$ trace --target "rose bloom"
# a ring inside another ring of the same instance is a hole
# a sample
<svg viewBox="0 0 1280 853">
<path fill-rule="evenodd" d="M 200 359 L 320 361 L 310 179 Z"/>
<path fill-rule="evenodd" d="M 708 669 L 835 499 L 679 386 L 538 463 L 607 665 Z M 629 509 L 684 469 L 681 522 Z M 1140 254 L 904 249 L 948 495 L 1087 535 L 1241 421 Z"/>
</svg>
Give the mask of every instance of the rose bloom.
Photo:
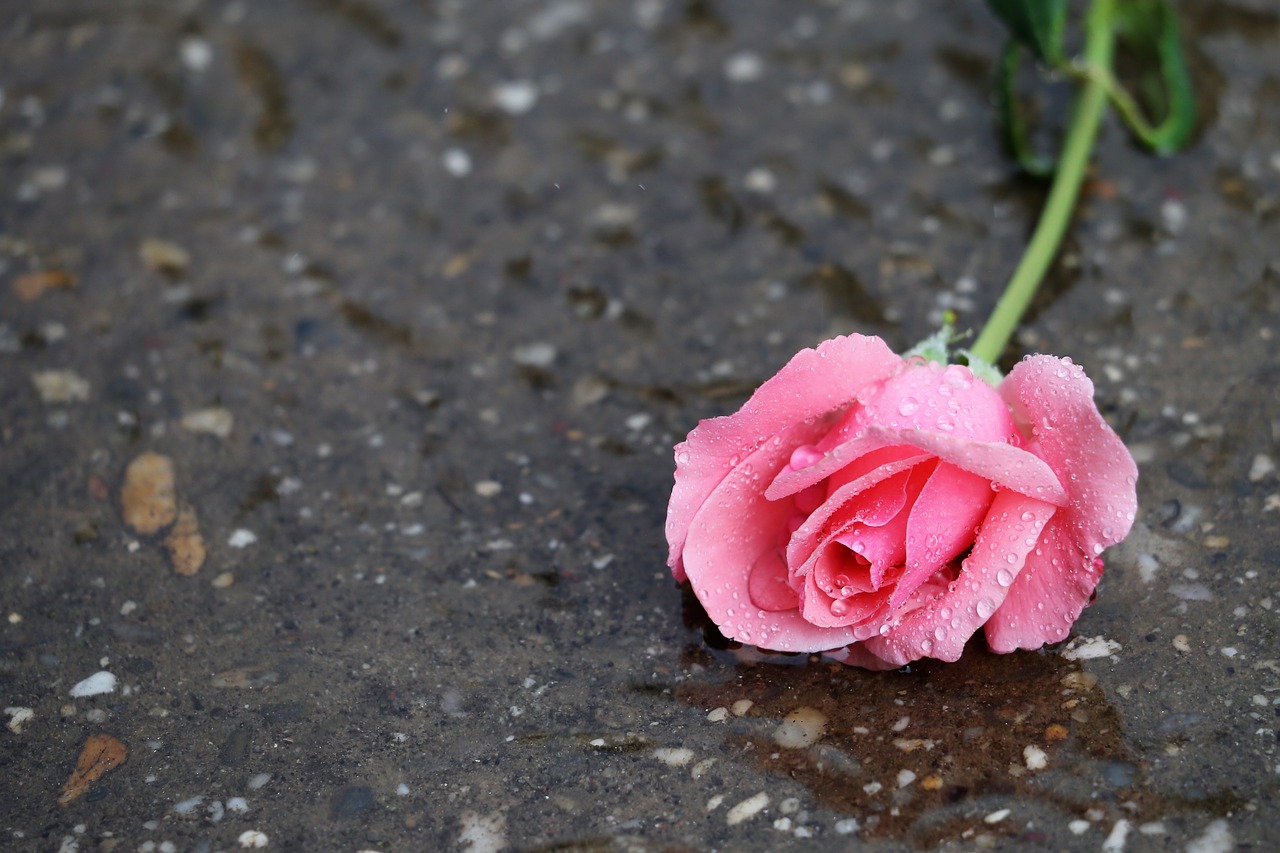
<svg viewBox="0 0 1280 853">
<path fill-rule="evenodd" d="M 1029 355 L 994 388 L 963 366 L 900 358 L 877 337 L 852 336 L 833 339 L 799 353 L 732 415 L 704 420 L 675 448 L 676 472 L 666 525 L 670 566 L 677 581 L 687 581 L 724 636 L 773 651 L 826 653 L 847 663 L 875 669 L 897 668 L 922 657 L 956 661 L 968 639 L 981 627 L 992 651 L 1004 653 L 1063 640 L 1093 594 L 1104 568 L 1099 554 L 1126 536 L 1135 517 L 1137 468 L 1127 449 L 1095 408 L 1091 380 L 1069 359 Z"/>
</svg>

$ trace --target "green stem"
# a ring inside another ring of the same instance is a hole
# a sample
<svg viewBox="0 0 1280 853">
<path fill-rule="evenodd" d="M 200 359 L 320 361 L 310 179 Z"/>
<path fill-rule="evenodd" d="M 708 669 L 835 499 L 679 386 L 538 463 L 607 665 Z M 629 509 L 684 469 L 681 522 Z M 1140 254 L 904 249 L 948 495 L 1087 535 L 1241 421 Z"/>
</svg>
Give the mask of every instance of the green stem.
<svg viewBox="0 0 1280 853">
<path fill-rule="evenodd" d="M 1028 246 L 987 323 L 970 350 L 971 354 L 994 365 L 998 361 L 1059 249 L 1082 185 L 1107 101 L 1106 78 L 1112 65 L 1114 38 L 1112 23 L 1115 0 L 1094 0 L 1087 17 L 1084 63 L 1107 73 L 1089 75 L 1078 98 L 1054 179 L 1043 212 Z"/>
</svg>

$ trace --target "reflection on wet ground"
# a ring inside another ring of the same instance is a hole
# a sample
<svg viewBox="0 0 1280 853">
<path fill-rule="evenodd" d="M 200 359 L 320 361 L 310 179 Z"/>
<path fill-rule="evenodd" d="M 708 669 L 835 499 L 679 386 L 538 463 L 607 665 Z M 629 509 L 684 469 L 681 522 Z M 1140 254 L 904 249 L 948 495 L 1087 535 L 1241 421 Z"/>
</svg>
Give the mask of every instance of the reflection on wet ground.
<svg viewBox="0 0 1280 853">
<path fill-rule="evenodd" d="M 997 656 L 986 651 L 980 638 L 966 649 L 963 666 L 926 661 L 893 673 L 867 673 L 813 656 L 761 654 L 737 648 L 740 657 L 725 680 L 711 683 L 699 675 L 675 689 L 676 698 L 726 721 L 726 738 L 736 754 L 770 774 L 800 781 L 821 805 L 854 821 L 863 838 L 900 838 L 926 850 L 951 839 L 995 838 L 1044 843 L 1049 836 L 1034 827 L 1034 818 L 1081 830 L 1097 825 L 1109 830 L 1119 823 L 1149 834 L 1164 834 L 1163 818 L 1193 810 L 1220 817 L 1240 808 L 1245 800 L 1232 792 L 1200 792 L 1194 797 L 1155 789 L 1142 758 L 1131 750 L 1121 717 L 1098 686 L 1098 677 L 1054 651 Z M 723 673 L 734 652 L 689 648 L 684 664 Z M 1019 803 L 1018 819 L 1009 820 L 1009 802 Z"/>
</svg>

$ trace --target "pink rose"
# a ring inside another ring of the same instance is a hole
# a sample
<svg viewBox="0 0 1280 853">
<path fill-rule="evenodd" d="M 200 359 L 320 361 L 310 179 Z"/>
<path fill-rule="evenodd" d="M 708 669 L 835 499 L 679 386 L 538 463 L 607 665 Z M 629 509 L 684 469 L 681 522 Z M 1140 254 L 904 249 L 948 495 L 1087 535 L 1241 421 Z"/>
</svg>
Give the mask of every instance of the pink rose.
<svg viewBox="0 0 1280 853">
<path fill-rule="evenodd" d="M 675 450 L 676 472 L 666 525 L 670 566 L 678 582 L 687 579 L 710 617 L 728 638 L 778 651 L 823 652 L 865 668 L 895 668 L 926 656 L 954 662 L 973 633 L 981 627 L 992 650 L 1003 653 L 1061 641 L 1089 602 L 1103 571 L 1102 551 L 1126 537 L 1136 512 L 1136 464 L 1093 403 L 1093 385 L 1078 365 L 1046 354 L 1027 357 L 994 389 L 963 366 L 902 359 L 879 338 L 854 335 L 801 351 L 732 415 L 702 421 Z"/>
</svg>

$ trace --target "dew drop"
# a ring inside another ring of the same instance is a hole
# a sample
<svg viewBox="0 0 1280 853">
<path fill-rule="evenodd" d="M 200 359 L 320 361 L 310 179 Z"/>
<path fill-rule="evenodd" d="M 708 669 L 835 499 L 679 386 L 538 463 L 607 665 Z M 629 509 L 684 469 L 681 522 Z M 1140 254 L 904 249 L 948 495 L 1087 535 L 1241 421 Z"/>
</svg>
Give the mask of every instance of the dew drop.
<svg viewBox="0 0 1280 853">
<path fill-rule="evenodd" d="M 951 609 L 945 606 L 940 608 L 939 613 L 939 617 L 942 619 L 949 619 L 951 615 Z"/>
<path fill-rule="evenodd" d="M 939 626 L 935 628 L 934 635 L 939 641 L 945 639 L 946 635 L 946 630 L 943 626 Z"/>
<path fill-rule="evenodd" d="M 1006 555 L 1006 562 L 1012 565 L 1017 563 L 1017 555 L 1012 553 Z"/>
<path fill-rule="evenodd" d="M 933 649 L 933 643 L 931 639 L 926 638 L 921 641 L 921 650 L 924 655 L 930 655 Z"/>
<path fill-rule="evenodd" d="M 915 413 L 919 407 L 919 402 L 913 397 L 908 396 L 902 399 L 898 407 L 899 413 L 904 416 L 909 416 Z"/>
<path fill-rule="evenodd" d="M 1034 520 L 1035 516 L 1032 512 L 1026 510 L 1021 516 L 1022 521 L 1027 522 Z"/>
<path fill-rule="evenodd" d="M 1001 569 L 997 574 L 996 579 L 999 584 L 1004 587 L 1008 587 L 1012 584 L 1014 577 L 1011 573 L 1004 569 Z"/>
<path fill-rule="evenodd" d="M 833 616 L 842 617 L 848 614 L 850 606 L 846 600 L 842 599 L 838 599 L 832 602 L 830 609 Z"/>
<path fill-rule="evenodd" d="M 980 598 L 976 605 L 976 610 L 979 617 L 984 620 L 989 618 L 994 611 L 994 606 L 992 601 L 987 598 Z"/>
</svg>

